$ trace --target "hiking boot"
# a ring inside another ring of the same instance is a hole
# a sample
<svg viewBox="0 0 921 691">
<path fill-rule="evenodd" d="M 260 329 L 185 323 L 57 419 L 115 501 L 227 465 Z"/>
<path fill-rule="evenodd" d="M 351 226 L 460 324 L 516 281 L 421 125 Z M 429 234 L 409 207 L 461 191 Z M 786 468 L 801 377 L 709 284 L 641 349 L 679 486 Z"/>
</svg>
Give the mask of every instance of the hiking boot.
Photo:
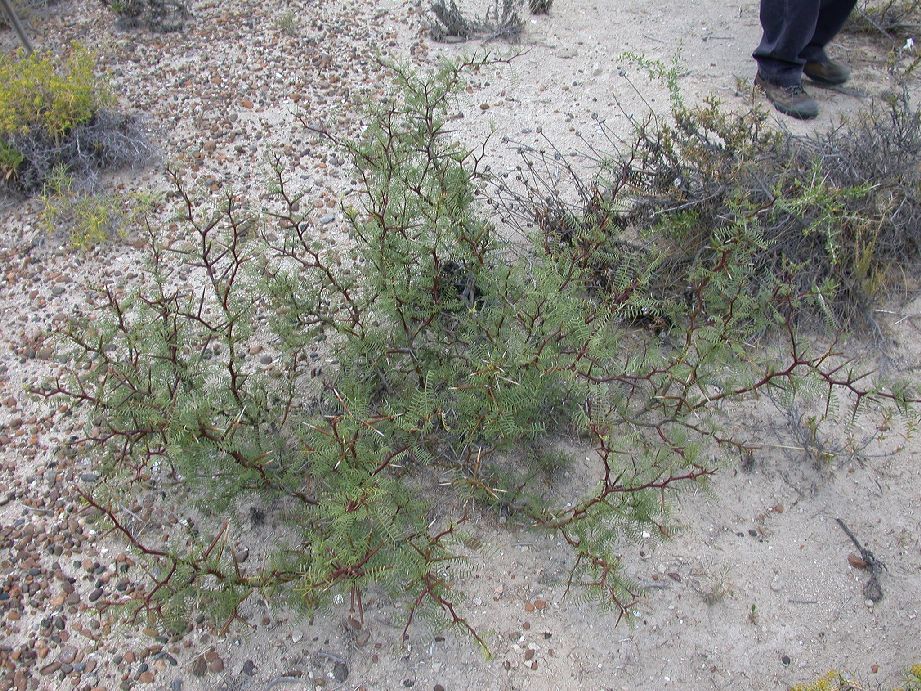
<svg viewBox="0 0 921 691">
<path fill-rule="evenodd" d="M 820 62 L 807 62 L 804 67 L 803 71 L 806 76 L 816 83 L 829 86 L 833 86 L 840 85 L 848 81 L 850 77 L 850 71 L 845 65 L 831 60 Z"/>
<path fill-rule="evenodd" d="M 755 80 L 755 85 L 763 90 L 768 99 L 779 112 L 798 119 L 811 119 L 816 117 L 819 112 L 818 104 L 805 90 L 800 84 L 785 86 L 771 83 L 758 74 Z"/>
</svg>

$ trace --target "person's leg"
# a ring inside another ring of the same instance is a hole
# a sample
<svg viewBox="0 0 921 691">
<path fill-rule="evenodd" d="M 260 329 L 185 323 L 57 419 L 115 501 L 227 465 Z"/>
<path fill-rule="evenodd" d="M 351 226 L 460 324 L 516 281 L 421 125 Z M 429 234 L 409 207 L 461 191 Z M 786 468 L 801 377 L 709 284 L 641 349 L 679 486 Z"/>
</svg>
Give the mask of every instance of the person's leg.
<svg viewBox="0 0 921 691">
<path fill-rule="evenodd" d="M 759 76 L 768 82 L 784 86 L 793 86 L 801 83 L 802 70 L 806 60 L 802 55 L 805 47 L 813 41 L 816 33 L 823 0 L 765 0 L 761 0 L 760 18 L 763 29 L 763 36 L 760 44 L 753 55 L 758 64 Z M 834 0 L 824 0 L 829 5 Z"/>
<path fill-rule="evenodd" d="M 804 61 L 820 63 L 828 61 L 824 48 L 843 27 L 858 0 L 823 0 L 819 13 L 814 33 L 811 39 L 799 55 Z"/>
</svg>

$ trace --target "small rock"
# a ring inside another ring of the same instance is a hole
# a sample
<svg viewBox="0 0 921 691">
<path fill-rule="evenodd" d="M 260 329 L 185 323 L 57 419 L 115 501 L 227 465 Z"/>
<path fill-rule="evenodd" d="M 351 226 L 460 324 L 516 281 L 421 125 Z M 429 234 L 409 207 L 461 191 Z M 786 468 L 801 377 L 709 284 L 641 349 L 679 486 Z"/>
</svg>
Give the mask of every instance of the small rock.
<svg viewBox="0 0 921 691">
<path fill-rule="evenodd" d="M 252 660 L 246 660 L 243 665 L 242 670 L 243 674 L 250 677 L 254 676 L 256 666 Z"/>
<path fill-rule="evenodd" d="M 786 666 L 790 665 L 791 661 L 791 658 L 787 655 L 783 655 L 781 659 L 782 663 Z"/>
<path fill-rule="evenodd" d="M 348 678 L 349 674 L 349 667 L 345 664 L 341 662 L 336 662 L 333 671 L 333 675 L 337 682 L 342 683 Z"/>
<path fill-rule="evenodd" d="M 200 677 L 204 676 L 207 670 L 207 662 L 203 656 L 197 656 L 193 661 L 191 665 L 191 669 L 193 676 Z"/>
<path fill-rule="evenodd" d="M 848 555 L 847 559 L 850 565 L 855 568 L 860 569 L 866 569 L 868 565 L 867 562 L 858 554 L 853 552 Z"/>
<path fill-rule="evenodd" d="M 208 663 L 207 667 L 210 672 L 215 673 L 221 673 L 224 669 L 224 664 L 223 660 L 219 657 L 215 658 L 215 659 Z"/>
<path fill-rule="evenodd" d="M 155 677 L 152 671 L 147 671 L 142 673 L 138 676 L 137 681 L 141 684 L 149 684 L 154 682 Z"/>
</svg>

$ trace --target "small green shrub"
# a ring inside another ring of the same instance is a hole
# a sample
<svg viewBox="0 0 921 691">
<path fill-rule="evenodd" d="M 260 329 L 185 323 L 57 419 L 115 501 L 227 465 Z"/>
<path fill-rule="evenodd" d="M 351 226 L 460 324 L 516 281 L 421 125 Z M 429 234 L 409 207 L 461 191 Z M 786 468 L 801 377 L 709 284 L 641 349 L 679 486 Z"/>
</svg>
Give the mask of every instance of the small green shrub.
<svg viewBox="0 0 921 691">
<path fill-rule="evenodd" d="M 860 686 L 857 682 L 849 679 L 836 670 L 831 670 L 812 682 L 805 684 L 798 684 L 790 687 L 790 691 L 861 691 L 864 687 Z"/>
<path fill-rule="evenodd" d="M 42 209 L 40 213 L 40 221 L 50 235 L 65 234 L 74 249 L 85 250 L 116 237 L 123 237 L 140 223 L 150 210 L 154 199 L 140 194 L 119 195 L 91 192 L 78 188 L 73 178 L 63 166 L 58 166 L 52 173 L 42 192 Z"/>
<path fill-rule="evenodd" d="M 25 159 L 24 155 L 6 142 L 0 141 L 0 174 L 5 182 L 9 182 L 14 176 Z"/>
<path fill-rule="evenodd" d="M 914 270 L 921 259 L 921 166 L 921 112 L 906 93 L 887 102 L 874 104 L 835 129 L 802 137 L 769 128 L 764 110 L 733 112 L 712 98 L 691 107 L 683 102 L 673 67 L 640 61 L 640 69 L 665 82 L 671 97 L 671 115 L 632 116 L 636 135 L 615 152 L 595 152 L 602 161 L 594 178 L 586 181 L 569 169 L 560 171 L 578 193 L 576 200 L 563 196 L 553 178 L 560 169 L 552 151 L 526 153 L 522 173 L 525 191 L 509 185 L 507 204 L 542 231 L 549 252 L 577 250 L 581 266 L 594 276 L 594 287 L 622 304 L 623 319 L 680 320 L 690 298 L 685 274 L 698 263 L 713 261 L 714 238 L 742 224 L 761 237 L 747 291 L 754 296 L 771 286 L 776 276 L 785 276 L 800 294 L 813 294 L 812 308 L 804 309 L 797 319 L 828 319 L 881 334 L 872 313 L 882 297 L 901 287 L 899 277 Z"/>
<path fill-rule="evenodd" d="M 871 688 L 881 688 L 877 686 L 866 685 L 836 670 L 831 670 L 812 682 L 803 684 L 797 684 L 790 687 L 790 691 L 867 691 Z M 891 691 L 921 691 L 921 665 L 915 665 L 905 672 L 905 684 L 896 687 Z"/>
<path fill-rule="evenodd" d="M 289 10 L 276 19 L 275 26 L 287 35 L 293 37 L 299 33 L 300 25 L 297 16 L 294 12 Z"/>
<path fill-rule="evenodd" d="M 95 75 L 95 59 L 89 51 L 75 44 L 67 57 L 60 59 L 49 53 L 34 53 L 26 57 L 0 54 L 0 136 L 6 142 L 15 135 L 23 135 L 36 132 L 58 141 L 77 126 L 88 123 L 98 111 L 112 101 L 104 82 Z"/>
<path fill-rule="evenodd" d="M 872 384 L 832 348 L 809 348 L 789 316 L 808 299 L 781 276 L 761 277 L 765 289 L 752 296 L 747 291 L 764 238 L 746 222 L 725 225 L 710 236 L 707 254 L 681 277 L 692 298 L 664 337 L 626 327 L 618 318 L 621 304 L 598 298 L 578 251 L 563 246 L 548 252 L 544 235 L 514 253 L 479 211 L 475 193 L 485 180 L 481 159 L 448 136 L 452 96 L 461 86 L 462 71 L 483 65 L 485 58 L 458 66 L 447 62 L 427 77 L 396 68 L 397 92 L 373 105 L 368 129 L 358 141 L 340 143 L 350 154 L 361 191 L 345 213 L 351 244 L 340 248 L 323 240 L 276 158 L 271 179 L 273 202 L 258 212 L 230 193 L 217 203 L 196 201 L 175 174 L 183 240 L 166 246 L 149 227 L 147 285 L 126 293 L 106 286 L 95 314 L 66 330 L 65 373 L 39 388 L 43 395 L 69 397 L 87 412 L 86 443 L 93 448 L 102 481 L 81 494 L 103 523 L 126 539 L 142 561 L 147 584 L 116 602 L 135 616 L 155 615 L 179 629 L 201 608 L 229 625 L 253 593 L 273 592 L 309 610 L 346 594 L 360 623 L 363 592 L 380 587 L 404 604 L 406 629 L 423 614 L 460 627 L 485 646 L 487 642 L 464 617 L 454 580 L 469 549 L 463 531 L 473 515 L 511 515 L 513 522 L 557 535 L 572 551 L 569 581 L 620 617 L 630 616 L 639 591 L 620 571 L 620 540 L 644 533 L 670 535 L 669 496 L 683 486 L 704 482 L 724 460 L 750 452 L 744 438 L 724 425 L 735 405 L 772 390 L 828 409 L 842 396 L 855 416 L 881 409 L 912 414 L 913 389 Z M 239 558 L 251 508 L 284 525 L 259 557 Z M 125 498 L 147 495 L 155 509 L 144 520 L 182 523 L 189 529 L 141 533 Z M 554 443 L 563 437 L 586 448 L 575 487 L 554 482 L 554 470 L 572 462 Z M 781 349 L 753 351 L 749 338 L 769 327 L 783 334 Z"/>
<path fill-rule="evenodd" d="M 921 691 L 921 664 L 915 664 L 906 672 L 906 682 L 905 691 Z"/>
<path fill-rule="evenodd" d="M 40 190 L 57 166 L 64 166 L 74 175 L 89 182 L 97 169 L 135 164 L 149 159 L 153 153 L 132 118 L 121 116 L 108 109 L 115 102 L 105 79 L 96 75 L 94 58 L 91 52 L 75 43 L 66 56 L 59 57 L 49 53 L 34 53 L 29 56 L 0 54 L 0 178 L 7 188 L 29 193 Z"/>
<path fill-rule="evenodd" d="M 118 17 L 118 27 L 128 30 L 143 27 L 155 32 L 168 33 L 183 30 L 186 23 L 191 16 L 187 3 L 183 0 L 101 0 L 102 4 Z"/>
<path fill-rule="evenodd" d="M 500 38 L 513 39 L 520 35 L 524 27 L 524 21 L 521 16 L 521 11 L 524 0 L 494 0 L 483 17 L 472 17 L 463 13 L 454 0 L 433 0 L 430 6 L 430 34 L 436 41 L 449 40 L 466 40 L 474 38 L 489 40 Z"/>
</svg>

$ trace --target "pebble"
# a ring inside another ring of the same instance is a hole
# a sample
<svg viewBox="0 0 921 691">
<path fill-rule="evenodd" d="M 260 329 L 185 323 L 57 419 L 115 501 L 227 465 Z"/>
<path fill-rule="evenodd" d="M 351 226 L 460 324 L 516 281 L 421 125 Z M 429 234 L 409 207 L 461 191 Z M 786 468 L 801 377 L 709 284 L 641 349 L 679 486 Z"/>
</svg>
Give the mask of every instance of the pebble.
<svg viewBox="0 0 921 691">
<path fill-rule="evenodd" d="M 203 656 L 199 656 L 194 658 L 191 665 L 191 671 L 194 676 L 199 677 L 204 676 L 207 670 L 207 662 Z"/>
</svg>

